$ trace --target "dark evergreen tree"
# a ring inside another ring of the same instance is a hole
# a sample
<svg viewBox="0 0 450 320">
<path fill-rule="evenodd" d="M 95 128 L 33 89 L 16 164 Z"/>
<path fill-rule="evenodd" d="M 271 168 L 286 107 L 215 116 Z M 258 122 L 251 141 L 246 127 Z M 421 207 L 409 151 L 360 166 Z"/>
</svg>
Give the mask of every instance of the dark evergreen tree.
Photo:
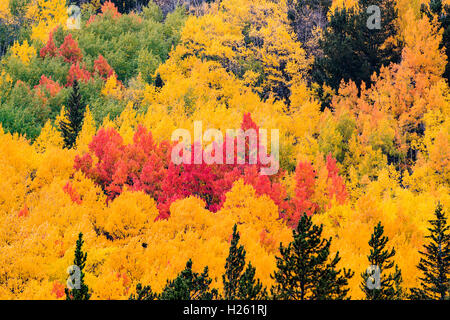
<svg viewBox="0 0 450 320">
<path fill-rule="evenodd" d="M 259 279 L 255 279 L 255 273 L 256 269 L 251 265 L 250 261 L 245 271 L 241 276 L 239 280 L 238 288 L 236 298 L 240 300 L 265 300 L 268 296 L 266 288 L 263 286 Z"/>
<path fill-rule="evenodd" d="M 359 0 L 358 8 L 348 8 L 336 9 L 331 15 L 329 25 L 324 31 L 323 37 L 319 42 L 324 55 L 316 60 L 313 69 L 313 79 L 320 84 L 326 84 L 335 89 L 339 88 L 341 80 L 347 81 L 352 80 L 359 86 L 363 80 L 368 86 L 371 82 L 371 77 L 374 72 L 378 72 L 382 66 L 388 65 L 392 62 L 396 63 L 400 61 L 401 55 L 401 46 L 395 45 L 393 41 L 397 33 L 397 12 L 395 0 Z M 377 6 L 381 11 L 381 20 L 380 28 L 369 28 L 368 23 L 372 16 L 372 12 L 367 12 L 368 6 Z"/>
<path fill-rule="evenodd" d="M 272 277 L 276 281 L 276 285 L 271 288 L 274 298 L 281 299 L 308 300 L 343 299 L 347 298 L 348 290 L 348 280 L 355 274 L 349 270 L 337 270 L 336 267 L 340 260 L 339 253 L 336 253 L 335 257 L 329 260 L 331 239 L 321 239 L 323 225 L 318 226 L 313 224 L 311 218 L 304 214 L 301 218 L 296 229 L 293 232 L 293 241 L 286 247 L 280 244 L 280 251 L 281 257 L 276 257 L 277 263 L 277 269 Z"/>
<path fill-rule="evenodd" d="M 73 90 L 69 100 L 67 108 L 65 111 L 66 120 L 60 122 L 60 129 L 62 133 L 64 141 L 64 146 L 69 149 L 74 147 L 77 137 L 82 128 L 85 111 L 86 106 L 82 104 L 81 97 L 79 90 L 79 86 L 77 81 L 75 80 L 73 84 Z"/>
<path fill-rule="evenodd" d="M 164 82 L 161 77 L 159 73 L 157 73 L 155 80 L 155 87 L 160 88 L 162 88 L 164 86 Z"/>
<path fill-rule="evenodd" d="M 218 293 L 216 289 L 211 289 L 210 285 L 212 281 L 208 274 L 208 267 L 205 267 L 203 273 L 199 274 L 192 271 L 192 261 L 189 259 L 184 270 L 172 281 L 168 281 L 163 291 L 158 297 L 162 300 L 211 300 L 218 297 Z"/>
<path fill-rule="evenodd" d="M 255 279 L 255 269 L 250 262 L 244 273 L 245 263 L 245 257 L 246 253 L 244 247 L 239 244 L 240 235 L 237 231 L 237 225 L 235 224 L 233 228 L 233 232 L 228 256 L 226 260 L 224 276 L 222 276 L 224 289 L 224 298 L 228 300 L 244 299 L 248 300 L 263 299 L 267 296 L 266 290 L 262 285 L 259 279 Z"/>
<path fill-rule="evenodd" d="M 138 11 L 142 9 L 142 7 L 147 6 L 149 2 L 149 0 L 107 0 L 112 2 L 117 8 L 120 13 L 128 13 L 134 10 Z M 103 0 L 102 3 L 106 2 L 106 0 Z"/>
<path fill-rule="evenodd" d="M 421 12 L 427 15 L 430 20 L 433 20 L 436 16 L 443 31 L 441 46 L 439 47 L 445 47 L 445 52 L 448 58 L 450 55 L 450 5 L 446 4 L 444 5 L 441 0 L 430 0 L 428 6 L 422 3 Z M 443 76 L 450 82 L 450 63 L 447 63 Z"/>
<path fill-rule="evenodd" d="M 374 267 L 372 271 L 375 272 L 378 267 L 379 272 L 370 274 L 367 271 L 361 274 L 362 280 L 360 287 L 365 294 L 367 300 L 397 300 L 403 298 L 403 291 L 401 287 L 402 279 L 401 271 L 396 264 L 395 269 L 393 273 L 387 274 L 388 270 L 394 267 L 394 262 L 392 259 L 395 255 L 396 251 L 393 247 L 390 251 L 385 248 L 389 238 L 383 235 L 384 229 L 380 222 L 374 227 L 374 231 L 369 242 L 370 250 L 370 254 L 368 257 L 369 265 Z M 375 279 L 375 277 L 379 277 L 379 279 Z M 368 283 L 372 283 L 369 287 Z"/>
<path fill-rule="evenodd" d="M 138 283 L 136 286 L 136 294 L 131 294 L 129 298 L 129 300 L 141 300 L 139 301 L 148 300 L 155 300 L 158 298 L 158 294 L 154 293 L 151 288 L 152 287 L 148 286 L 142 287 L 142 283 Z"/>
<path fill-rule="evenodd" d="M 73 289 L 65 288 L 66 300 L 89 300 L 91 295 L 87 286 L 84 281 L 84 270 L 87 257 L 87 253 L 83 253 L 82 248 L 85 240 L 82 239 L 83 235 L 80 231 L 78 239 L 76 243 L 76 247 L 74 261 L 74 265 L 78 267 L 78 271 L 74 268 L 70 274 L 70 279 Z M 75 288 L 79 284 L 79 289 Z M 79 274 L 77 274 L 78 272 L 79 269 Z"/>
<path fill-rule="evenodd" d="M 239 285 L 239 280 L 245 266 L 245 255 L 246 253 L 243 246 L 238 244 L 240 237 L 239 233 L 237 231 L 237 225 L 235 224 L 233 228 L 233 232 L 229 250 L 229 254 L 226 260 L 225 268 L 225 272 L 223 276 L 222 275 L 224 290 L 224 298 L 229 300 L 236 299 L 237 294 Z"/>
<path fill-rule="evenodd" d="M 449 299 L 450 295 L 450 284 L 449 280 L 450 260 L 450 227 L 447 223 L 447 219 L 443 211 L 443 206 L 439 203 L 435 211 L 435 219 L 429 221 L 431 228 L 428 228 L 430 234 L 425 237 L 431 240 L 425 247 L 425 251 L 420 253 L 422 256 L 419 263 L 418 268 L 424 275 L 419 278 L 421 282 L 421 288 L 416 288 L 411 290 L 411 299 L 442 300 Z"/>
</svg>

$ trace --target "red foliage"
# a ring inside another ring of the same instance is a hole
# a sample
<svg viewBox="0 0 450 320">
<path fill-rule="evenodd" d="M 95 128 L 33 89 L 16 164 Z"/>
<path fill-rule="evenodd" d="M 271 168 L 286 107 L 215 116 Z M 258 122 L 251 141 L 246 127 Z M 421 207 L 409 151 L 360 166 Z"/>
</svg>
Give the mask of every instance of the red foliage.
<svg viewBox="0 0 450 320">
<path fill-rule="evenodd" d="M 290 215 L 286 217 L 289 225 L 294 228 L 297 225 L 300 218 L 303 214 L 311 215 L 315 213 L 319 206 L 311 200 L 314 194 L 315 187 L 316 173 L 313 167 L 310 163 L 306 162 L 300 162 L 297 166 L 295 174 L 295 180 L 296 182 L 294 199 L 292 201 L 293 209 L 290 213 Z"/>
<path fill-rule="evenodd" d="M 142 190 L 151 195 L 153 198 L 158 199 L 161 191 L 161 182 L 163 179 L 169 159 L 169 145 L 164 142 L 158 145 L 153 139 L 151 133 L 147 131 L 144 127 L 140 126 L 134 136 L 133 144 L 128 145 L 124 145 L 122 137 L 112 128 L 99 130 L 98 134 L 95 136 L 89 146 L 90 150 L 98 158 L 98 162 L 94 166 L 91 154 L 87 153 L 81 157 L 77 156 L 75 159 L 75 169 L 80 170 L 99 184 L 108 196 L 109 201 L 122 192 L 124 185 L 134 190 Z"/>
<path fill-rule="evenodd" d="M 113 18 L 116 18 L 121 16 L 121 15 L 118 11 L 117 7 L 115 7 L 114 3 L 113 3 L 110 1 L 106 1 L 101 7 L 101 15 L 107 14 L 111 14 Z"/>
<path fill-rule="evenodd" d="M 58 281 L 54 281 L 53 283 L 53 287 L 51 292 L 55 295 L 57 299 L 62 298 L 65 294 L 65 285 L 61 283 Z"/>
<path fill-rule="evenodd" d="M 105 80 L 111 76 L 115 73 L 113 69 L 108 63 L 106 59 L 101 55 L 99 55 L 98 59 L 94 61 L 94 70 Z"/>
<path fill-rule="evenodd" d="M 55 45 L 54 42 L 53 38 L 53 34 L 56 29 L 49 33 L 49 38 L 46 44 L 40 51 L 40 56 L 41 58 L 45 58 L 46 56 L 55 57 L 58 55 L 58 50 Z"/>
<path fill-rule="evenodd" d="M 23 208 L 19 211 L 18 216 L 19 217 L 28 217 L 29 215 L 29 210 L 26 204 L 25 204 Z"/>
<path fill-rule="evenodd" d="M 66 184 L 63 188 L 64 192 L 69 195 L 73 203 L 81 204 L 82 202 L 80 196 L 69 181 Z"/>
<path fill-rule="evenodd" d="M 86 26 L 88 26 L 93 22 L 94 22 L 97 16 L 98 15 L 91 15 L 87 22 L 86 21 Z"/>
<path fill-rule="evenodd" d="M 91 74 L 86 70 L 81 67 L 81 69 L 78 61 L 76 64 L 72 64 L 69 70 L 69 72 L 67 78 L 67 82 L 66 86 L 72 86 L 74 81 L 74 80 L 81 81 L 86 83 L 87 82 L 91 79 Z"/>
<path fill-rule="evenodd" d="M 79 47 L 77 42 L 73 39 L 71 34 L 68 34 L 65 38 L 63 43 L 62 44 L 59 49 L 59 55 L 64 58 L 65 61 L 69 63 L 74 63 L 81 62 L 83 56 L 82 55 L 81 49 Z"/>
<path fill-rule="evenodd" d="M 74 63 L 81 62 L 82 58 L 83 58 L 81 49 L 79 47 L 77 42 L 73 39 L 71 34 L 69 34 L 65 37 L 64 41 L 58 49 L 54 43 L 53 34 L 56 29 L 50 33 L 49 38 L 46 44 L 40 51 L 40 56 L 43 58 L 48 56 L 52 57 L 61 56 L 66 62 L 74 64 Z"/>
<path fill-rule="evenodd" d="M 41 90 L 43 89 L 52 97 L 56 96 L 60 91 L 63 88 L 58 83 L 54 81 L 50 78 L 48 78 L 44 75 L 42 75 L 38 85 L 33 88 L 37 90 L 37 95 L 42 95 L 45 93 Z"/>
<path fill-rule="evenodd" d="M 75 158 L 75 169 L 80 170 L 102 187 L 109 200 L 113 199 L 120 194 L 125 186 L 132 190 L 145 192 L 153 197 L 157 202 L 161 218 L 168 218 L 170 205 L 175 201 L 193 195 L 204 200 L 208 210 L 215 212 L 221 208 L 226 198 L 226 194 L 232 187 L 233 183 L 239 179 L 243 179 L 245 183 L 252 185 L 258 195 L 268 195 L 279 208 L 280 217 L 285 219 L 290 226 L 295 227 L 301 215 L 305 213 L 312 216 L 319 208 L 318 204 L 313 201 L 314 197 L 316 181 L 316 172 L 311 164 L 306 162 L 300 162 L 297 167 L 295 175 L 296 186 L 294 199 L 289 200 L 284 186 L 281 182 L 284 172 L 269 176 L 260 174 L 261 163 L 252 164 L 248 163 L 248 147 L 244 156 L 247 160 L 244 164 L 237 164 L 236 140 L 234 138 L 235 150 L 233 164 L 207 164 L 204 160 L 198 164 L 194 163 L 194 152 L 191 153 L 191 164 L 174 164 L 170 159 L 173 145 L 167 142 L 156 143 L 151 134 L 144 127 L 139 126 L 133 138 L 133 143 L 125 145 L 122 138 L 117 131 L 111 128 L 100 130 L 89 145 L 90 153 Z M 327 160 L 328 179 L 332 185 L 329 190 L 329 198 L 335 197 L 340 201 L 345 201 L 346 197 L 345 186 L 336 166 L 336 161 L 329 156 Z M 244 118 L 241 128 L 245 130 L 249 128 L 258 129 L 248 113 Z M 223 142 L 224 160 L 226 159 L 225 147 L 229 137 Z M 198 145 L 195 143 L 191 147 L 191 151 Z M 94 156 L 99 160 L 94 165 Z"/>
<path fill-rule="evenodd" d="M 339 174 L 339 170 L 337 167 L 336 160 L 329 154 L 326 159 L 326 165 L 328 173 L 328 194 L 330 198 L 335 197 L 338 203 L 342 204 L 347 200 L 348 194 L 343 179 Z"/>
</svg>

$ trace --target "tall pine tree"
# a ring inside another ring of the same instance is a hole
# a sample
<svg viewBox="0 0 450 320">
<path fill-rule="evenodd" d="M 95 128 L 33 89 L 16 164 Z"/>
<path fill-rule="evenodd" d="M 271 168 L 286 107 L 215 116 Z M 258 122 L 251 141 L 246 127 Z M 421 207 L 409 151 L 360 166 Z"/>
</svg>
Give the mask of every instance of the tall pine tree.
<svg viewBox="0 0 450 320">
<path fill-rule="evenodd" d="M 367 271 L 361 274 L 362 280 L 360 287 L 365 294 L 367 300 L 397 300 L 402 299 L 403 295 L 402 288 L 401 289 L 402 277 L 401 272 L 397 265 L 395 265 L 394 273 L 386 274 L 388 270 L 394 267 L 394 262 L 392 259 L 395 255 L 396 251 L 393 247 L 390 251 L 385 249 L 387 243 L 389 239 L 387 236 L 384 236 L 384 228 L 380 222 L 374 227 L 374 231 L 369 242 L 370 249 L 370 253 L 368 257 L 369 265 L 374 266 L 372 271 L 379 270 L 378 274 L 369 274 Z M 375 277 L 379 277 L 379 279 L 375 279 Z"/>
<path fill-rule="evenodd" d="M 237 225 L 235 224 L 233 228 L 233 232 L 228 256 L 226 260 L 224 276 L 222 276 L 224 289 L 224 298 L 228 300 L 234 300 L 238 299 L 249 300 L 258 300 L 266 298 L 267 294 L 266 290 L 262 285 L 259 279 L 255 279 L 255 268 L 249 263 L 244 273 L 245 263 L 245 257 L 246 253 L 244 247 L 239 244 L 240 235 L 237 231 Z"/>
<path fill-rule="evenodd" d="M 328 26 L 324 31 L 323 36 L 319 43 L 324 55 L 316 59 L 313 69 L 313 79 L 321 85 L 326 84 L 334 89 L 338 89 L 341 81 L 353 81 L 359 86 L 363 80 L 368 86 L 371 82 L 371 77 L 374 72 L 378 72 L 382 66 L 388 65 L 392 62 L 396 63 L 400 61 L 401 55 L 401 46 L 396 44 L 394 40 L 398 31 L 397 22 L 397 12 L 395 0 L 359 0 L 357 7 L 336 9 L 332 12 Z M 368 23 L 372 21 L 373 12 L 367 10 L 371 5 L 379 8 L 381 12 L 380 28 L 369 28 Z"/>
<path fill-rule="evenodd" d="M 80 95 L 78 82 L 75 80 L 73 84 L 73 90 L 71 95 L 69 99 L 68 106 L 65 113 L 65 119 L 60 122 L 60 129 L 62 133 L 64 141 L 64 146 L 69 149 L 73 148 L 75 144 L 78 135 L 82 128 L 85 111 L 86 107 L 81 100 L 81 95 Z"/>
<path fill-rule="evenodd" d="M 412 289 L 411 299 L 441 300 L 450 299 L 450 284 L 449 280 L 450 260 L 450 227 L 447 223 L 447 219 L 443 211 L 443 206 L 439 203 L 435 211 L 435 219 L 429 221 L 431 228 L 428 228 L 430 234 L 425 237 L 431 240 L 425 247 L 425 251 L 420 253 L 422 256 L 418 265 L 418 269 L 422 272 L 423 276 L 419 278 L 421 282 L 421 288 Z"/>
<path fill-rule="evenodd" d="M 72 272 L 70 274 L 70 279 L 73 289 L 65 288 L 66 300 L 89 300 L 91 295 L 87 286 L 84 281 L 84 270 L 87 257 L 87 253 L 83 253 L 82 247 L 84 240 L 82 239 L 83 235 L 80 231 L 76 245 L 74 261 L 74 265 L 78 268 L 76 269 L 72 269 Z M 76 285 L 80 285 L 77 290 Z M 78 271 L 79 269 L 79 275 Z"/>
<path fill-rule="evenodd" d="M 293 230 L 293 241 L 286 247 L 280 244 L 280 251 L 281 257 L 276 257 L 277 263 L 277 269 L 272 277 L 276 281 L 276 285 L 272 287 L 272 293 L 275 298 L 282 299 L 307 300 L 346 299 L 349 290 L 347 287 L 348 281 L 354 274 L 351 270 L 337 270 L 336 267 L 340 260 L 339 253 L 329 260 L 331 239 L 321 239 L 323 225 L 318 226 L 313 224 L 311 218 L 305 214 L 301 217 L 296 230 Z"/>
<path fill-rule="evenodd" d="M 211 300 L 218 297 L 218 293 L 216 289 L 211 289 L 210 285 L 212 281 L 208 274 L 208 267 L 205 267 L 203 273 L 199 274 L 192 271 L 192 261 L 189 259 L 184 270 L 172 281 L 168 281 L 165 287 L 159 297 L 162 300 Z"/>
</svg>

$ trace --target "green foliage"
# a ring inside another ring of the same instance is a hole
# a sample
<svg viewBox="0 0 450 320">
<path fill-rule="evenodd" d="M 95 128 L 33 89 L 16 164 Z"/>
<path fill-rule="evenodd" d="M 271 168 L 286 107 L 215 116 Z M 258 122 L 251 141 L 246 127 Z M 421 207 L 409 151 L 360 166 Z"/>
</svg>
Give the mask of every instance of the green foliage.
<svg viewBox="0 0 450 320">
<path fill-rule="evenodd" d="M 88 287 L 84 282 L 84 274 L 83 270 L 85 267 L 87 257 L 87 253 L 83 253 L 82 248 L 84 241 L 82 238 L 83 235 L 80 231 L 78 239 L 76 243 L 76 248 L 75 252 L 74 265 L 78 267 L 80 271 L 79 277 L 79 281 L 80 289 L 75 289 L 77 288 L 71 289 L 65 288 L 66 300 L 89 300 L 91 295 Z M 70 275 L 74 275 L 74 270 Z M 72 284 L 75 285 L 75 281 L 74 283 L 72 279 Z"/>
<path fill-rule="evenodd" d="M 147 73 L 156 71 L 156 66 L 167 59 L 169 51 L 179 42 L 181 28 L 184 24 L 185 16 L 183 10 L 177 10 L 169 14 L 163 22 L 161 12 L 152 5 L 148 8 L 144 8 L 143 12 L 138 15 L 125 15 L 115 18 L 110 15 L 98 16 L 78 33 L 76 34 L 76 38 L 83 53 L 88 65 L 93 65 L 93 61 L 97 59 L 100 54 L 104 56 L 116 73 L 119 79 L 125 83 L 130 79 L 137 76 L 139 72 Z M 149 67 L 144 65 L 144 59 L 150 61 Z M 143 72 L 140 68 L 143 66 L 148 68 Z"/>
<path fill-rule="evenodd" d="M 370 250 L 370 254 L 368 257 L 369 265 L 378 267 L 380 271 L 379 288 L 374 287 L 373 290 L 367 286 L 368 280 L 371 275 L 366 272 L 361 274 L 362 280 L 360 287 L 361 289 L 366 295 L 366 300 L 397 300 L 402 299 L 403 295 L 401 286 L 402 280 L 401 272 L 396 264 L 394 272 L 387 275 L 386 272 L 394 266 L 394 262 L 392 259 L 395 255 L 396 251 L 393 247 L 390 251 L 385 249 L 387 243 L 389 239 L 387 236 L 383 236 L 384 228 L 380 222 L 374 227 L 374 231 L 369 242 Z"/>
<path fill-rule="evenodd" d="M 236 298 L 240 300 L 263 300 L 267 298 L 267 290 L 263 286 L 259 279 L 255 279 L 255 274 L 256 268 L 251 265 L 251 262 L 249 262 L 247 268 L 240 278 L 237 293 Z"/>
<path fill-rule="evenodd" d="M 321 238 L 323 225 L 317 226 L 313 224 L 311 218 L 304 214 L 300 219 L 296 230 L 293 230 L 293 241 L 286 247 L 280 244 L 280 253 L 281 257 L 276 257 L 277 263 L 277 269 L 272 277 L 276 281 L 276 285 L 271 290 L 275 298 L 282 299 L 307 300 L 345 299 L 349 290 L 347 287 L 348 281 L 354 274 L 351 270 L 340 270 L 336 269 L 337 265 L 340 260 L 338 251 L 333 259 L 329 260 L 331 238 L 328 240 Z"/>
<path fill-rule="evenodd" d="M 75 80 L 73 85 L 73 89 L 68 105 L 65 116 L 67 117 L 59 123 L 64 141 L 64 146 L 69 149 L 73 148 L 75 144 L 78 135 L 82 128 L 85 110 L 85 105 L 82 103 L 81 98 L 79 91 L 78 82 Z"/>
<path fill-rule="evenodd" d="M 156 300 L 158 296 L 157 294 L 153 292 L 150 286 L 148 286 L 142 287 L 142 283 L 138 283 L 136 286 L 136 294 L 131 294 L 129 298 L 129 300 L 137 300 L 141 301 L 148 300 Z"/>
<path fill-rule="evenodd" d="M 430 234 L 426 237 L 431 240 L 425 247 L 425 251 L 420 253 L 422 256 L 419 263 L 418 268 L 423 274 L 421 278 L 421 288 L 416 288 L 412 289 L 411 299 L 441 300 L 448 300 L 450 292 L 449 278 L 448 276 L 450 268 L 450 227 L 447 223 L 447 219 L 443 211 L 443 206 L 439 203 L 435 211 L 435 219 L 429 221 L 431 228 L 428 228 Z"/>
<path fill-rule="evenodd" d="M 228 256 L 226 260 L 224 276 L 222 276 L 224 288 L 224 298 L 228 300 L 242 299 L 249 300 L 256 300 L 263 299 L 267 296 L 266 289 L 262 287 L 259 279 L 255 280 L 255 268 L 249 263 L 244 273 L 246 251 L 242 245 L 238 245 L 240 237 L 237 231 L 237 225 L 235 224 L 233 228 L 233 232 Z"/>
<path fill-rule="evenodd" d="M 218 293 L 216 289 L 211 289 L 210 285 L 212 281 L 208 274 L 208 267 L 205 267 L 203 273 L 199 274 L 192 271 L 192 261 L 189 259 L 184 270 L 172 281 L 168 281 L 165 287 L 159 297 L 162 300 L 211 300 L 218 297 Z"/>
<path fill-rule="evenodd" d="M 101 54 L 114 70 L 119 80 L 125 85 L 141 73 L 144 80 L 149 83 L 158 82 L 154 75 L 158 66 L 168 58 L 169 51 L 179 42 L 181 29 L 186 18 L 185 10 L 179 8 L 164 17 L 159 7 L 152 2 L 146 7 L 142 8 L 142 12 L 138 14 L 125 14 L 115 18 L 108 14 L 95 16 L 92 22 L 78 30 L 67 31 L 59 27 L 53 32 L 54 45 L 59 48 L 70 32 L 81 49 L 83 58 L 79 66 L 91 74 L 90 81 L 79 81 L 79 93 L 83 102 L 89 106 L 96 122 L 100 123 L 106 118 L 116 118 L 123 110 L 127 102 L 103 96 L 101 92 L 105 80 L 94 73 L 94 62 Z M 0 91 L 0 122 L 5 130 L 26 135 L 30 139 L 35 139 L 48 119 L 54 119 L 59 113 L 62 106 L 68 104 L 70 88 L 64 88 L 55 97 L 49 97 L 45 104 L 39 100 L 32 88 L 38 85 L 43 74 L 63 87 L 67 85 L 70 65 L 60 56 L 42 58 L 39 54 L 43 44 L 34 43 L 38 56 L 31 58 L 30 64 L 25 64 L 9 52 L 4 55 L 1 61 L 3 71 L 11 77 L 13 85 L 10 90 Z M 0 24 L 0 31 L 5 30 L 6 33 L 0 32 L 0 52 L 4 35 L 12 37 L 7 30 L 8 26 Z M 27 28 L 19 26 L 20 32 L 25 32 Z M 137 5 L 143 1 L 130 1 Z M 25 84 L 15 84 L 19 80 Z M 13 44 L 8 42 L 7 46 Z"/>
</svg>

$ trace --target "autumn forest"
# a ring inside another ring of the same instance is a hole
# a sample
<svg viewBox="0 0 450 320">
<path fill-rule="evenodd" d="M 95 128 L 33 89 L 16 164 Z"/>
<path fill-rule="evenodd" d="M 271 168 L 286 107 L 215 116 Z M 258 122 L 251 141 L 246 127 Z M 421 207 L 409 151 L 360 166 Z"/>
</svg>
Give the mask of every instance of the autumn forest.
<svg viewBox="0 0 450 320">
<path fill-rule="evenodd" d="M 450 300 L 450 106 L 450 0 L 28 0 L 0 0 L 0 299 L 121 300 L 273 299 L 302 300 L 352 299 L 379 300 Z M 238 139 L 225 133 L 230 129 L 256 133 L 254 142 L 251 135 L 244 136 L 241 153 Z M 180 162 L 174 161 L 174 153 L 194 151 Z M 269 165 L 277 167 L 274 173 L 262 174 Z M 260 153 L 253 161 L 252 147 Z"/>
</svg>

